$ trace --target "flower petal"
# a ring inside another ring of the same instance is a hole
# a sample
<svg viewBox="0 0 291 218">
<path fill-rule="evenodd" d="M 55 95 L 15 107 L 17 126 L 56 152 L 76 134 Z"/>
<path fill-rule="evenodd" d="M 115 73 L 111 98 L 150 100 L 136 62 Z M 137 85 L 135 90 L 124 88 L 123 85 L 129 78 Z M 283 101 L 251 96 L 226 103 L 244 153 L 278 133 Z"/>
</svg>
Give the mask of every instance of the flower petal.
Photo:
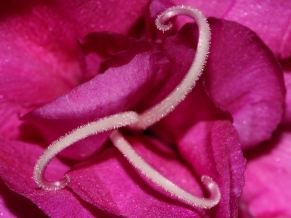
<svg viewBox="0 0 291 218">
<path fill-rule="evenodd" d="M 222 20 L 211 20 L 212 40 L 209 58 L 205 74 L 207 90 L 212 97 L 232 114 L 234 121 L 234 125 L 238 131 L 244 148 L 254 146 L 261 142 L 270 138 L 273 132 L 281 121 L 285 94 L 282 71 L 276 60 L 272 54 L 255 34 L 248 29 L 236 23 Z"/>
<path fill-rule="evenodd" d="M 64 189 L 57 192 L 50 192 L 38 189 L 32 178 L 33 167 L 37 159 L 43 150 L 41 147 L 33 144 L 24 143 L 17 141 L 5 141 L 1 140 L 0 153 L 0 176 L 7 186 L 13 191 L 30 199 L 50 217 L 94 217 L 99 216 L 104 217 L 108 217 L 107 214 L 87 204 L 68 190 Z M 53 179 L 60 178 L 65 171 L 69 168 L 58 159 L 54 159 L 49 166 L 47 173 L 48 178 Z"/>
<path fill-rule="evenodd" d="M 67 92 L 71 89 L 79 84 L 82 77 L 78 64 L 78 45 L 75 38 L 82 38 L 91 31 L 110 30 L 126 33 L 133 24 L 137 22 L 147 4 L 147 0 L 131 1 L 80 1 L 76 0 L 68 2 L 60 1 L 40 1 L 34 0 L 23 2 L 13 0 L 1 4 L 0 12 L 1 16 L 0 25 L 0 95 L 5 96 L 14 101 L 25 104 L 41 104 L 49 102 L 58 96 Z M 116 14 L 120 15 L 116 20 Z"/>
<path fill-rule="evenodd" d="M 130 63 L 116 68 L 111 68 L 102 74 L 100 74 L 93 79 L 77 87 L 66 95 L 60 97 L 53 102 L 38 109 L 26 116 L 25 120 L 30 121 L 40 128 L 46 139 L 50 142 L 55 140 L 69 131 L 79 126 L 106 116 L 132 109 L 140 102 L 143 97 L 162 81 L 170 65 L 168 60 L 161 53 L 151 52 L 138 54 Z M 87 157 L 98 150 L 107 138 L 108 133 L 104 133 L 99 135 L 89 137 L 80 143 L 77 143 L 67 150 L 67 155 L 76 159 L 81 159 Z M 62 125 L 58 125 L 61 121 Z"/>
<path fill-rule="evenodd" d="M 129 217 L 152 217 L 156 218 L 169 217 L 207 217 L 206 213 L 201 209 L 193 208 L 172 197 L 156 186 L 144 176 L 139 173 L 116 148 L 111 147 L 93 160 L 83 164 L 72 170 L 69 174 L 72 179 L 69 185 L 81 198 L 101 209 L 120 216 Z M 203 196 L 203 192 L 199 180 L 197 181 L 192 171 L 176 152 L 175 150 L 149 137 L 140 135 L 131 137 L 127 137 L 127 139 L 137 152 L 154 168 L 179 186 L 192 193 Z"/>
<path fill-rule="evenodd" d="M 278 124 L 281 120 L 283 109 L 285 89 L 283 84 L 282 71 L 277 62 L 269 51 L 255 34 L 248 29 L 238 24 L 232 22 L 215 20 L 210 20 L 212 31 L 212 37 L 211 50 L 210 54 L 204 75 L 206 79 L 206 86 L 209 93 L 214 99 L 231 113 L 234 120 L 234 124 L 238 131 L 245 148 L 253 146 L 271 137 L 272 132 L 276 129 Z M 185 25 L 177 36 L 167 39 L 164 47 L 166 48 L 168 43 L 170 48 L 186 46 L 193 49 L 196 45 L 197 37 L 193 26 Z M 170 55 L 179 64 L 183 63 L 185 67 L 189 66 L 192 60 L 192 55 L 179 61 L 180 53 L 186 53 L 187 49 L 185 47 L 183 52 L 171 52 Z M 179 78 L 185 74 L 180 66 L 172 71 L 171 77 L 167 84 L 173 81 L 170 87 L 173 88 L 179 79 L 171 79 L 180 74 Z M 155 93 L 163 93 L 164 89 L 161 91 Z M 252 78 L 260 78 L 258 81 Z M 234 42 L 233 38 L 237 39 Z"/>
<path fill-rule="evenodd" d="M 207 175 L 213 178 L 217 183 L 222 193 L 222 197 L 218 207 L 208 212 L 214 217 L 237 217 L 237 212 L 238 198 L 240 195 L 244 184 L 243 175 L 245 167 L 245 161 L 242 155 L 238 134 L 232 125 L 228 114 L 220 110 L 207 95 L 200 80 L 191 93 L 187 97 L 175 110 L 153 128 L 153 132 L 172 144 L 177 144 L 182 156 L 191 166 L 195 171 L 199 177 Z"/>
<path fill-rule="evenodd" d="M 0 216 L 7 218 L 28 217 L 48 218 L 45 214 L 30 201 L 22 196 L 19 195 L 10 190 L 5 185 L 1 180 L 0 183 L 0 194 L 1 192 L 0 199 Z"/>
<path fill-rule="evenodd" d="M 212 34 L 212 39 L 209 57 L 203 77 L 205 81 L 207 91 L 212 98 L 223 107 L 230 112 L 233 117 L 234 125 L 238 131 L 244 148 L 254 146 L 261 142 L 270 138 L 272 133 L 280 122 L 282 117 L 285 93 L 282 71 L 278 63 L 271 53 L 254 33 L 247 28 L 233 22 L 221 20 L 211 19 L 210 22 Z M 195 26 L 187 23 L 179 32 L 176 36 L 167 38 L 164 44 L 164 49 L 174 50 L 169 53 L 169 57 L 173 62 L 177 68 L 173 69 L 170 77 L 166 83 L 169 90 L 173 90 L 176 85 L 185 74 L 193 59 L 189 48 L 195 49 L 197 42 L 197 32 Z M 157 101 L 163 98 L 159 96 L 164 93 L 168 93 L 166 87 L 158 91 L 154 98 L 160 97 Z"/>
<path fill-rule="evenodd" d="M 285 59 L 291 57 L 291 21 L 290 23 L 291 15 L 291 2 L 282 0 L 274 2 L 275 1 L 247 0 L 215 0 L 207 3 L 202 0 L 198 0 L 194 1 L 190 0 L 173 0 L 177 5 L 183 4 L 195 7 L 199 9 L 208 16 L 211 16 L 228 20 L 235 21 L 243 25 L 248 27 L 257 33 L 268 47 L 280 58 Z"/>
<path fill-rule="evenodd" d="M 290 123 L 291 121 L 291 58 L 287 59 L 289 60 L 281 61 L 281 65 L 284 71 L 284 79 L 286 90 L 285 107 L 284 113 L 284 117 L 283 122 L 286 123 Z"/>
<path fill-rule="evenodd" d="M 243 193 L 241 199 L 242 203 L 248 210 L 247 212 L 254 217 L 291 217 L 291 212 L 289 202 L 291 198 L 291 193 L 289 192 L 291 177 L 291 163 L 290 165 L 291 151 L 290 146 L 291 134 L 290 129 L 280 128 L 274 136 L 272 140 L 259 147 L 252 149 L 245 154 L 248 160 L 247 169 L 245 173 L 245 179 L 246 181 Z"/>
</svg>

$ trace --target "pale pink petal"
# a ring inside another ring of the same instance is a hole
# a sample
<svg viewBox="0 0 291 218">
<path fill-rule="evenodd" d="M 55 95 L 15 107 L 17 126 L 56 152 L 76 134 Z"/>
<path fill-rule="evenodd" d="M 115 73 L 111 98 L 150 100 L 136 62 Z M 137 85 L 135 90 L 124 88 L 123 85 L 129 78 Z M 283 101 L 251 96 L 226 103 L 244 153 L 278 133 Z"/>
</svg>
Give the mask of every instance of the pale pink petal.
<svg viewBox="0 0 291 218">
<path fill-rule="evenodd" d="M 275 54 L 277 57 L 285 59 L 291 57 L 291 2 L 282 0 L 278 1 L 244 0 L 215 0 L 210 2 L 206 2 L 203 0 L 191 1 L 193 0 L 172 0 L 178 5 L 184 4 L 198 8 L 207 16 L 226 19 L 227 20 L 235 21 L 250 28 L 258 34 L 266 44 Z"/>
<path fill-rule="evenodd" d="M 248 160 L 247 169 L 245 173 L 245 178 L 246 182 L 241 199 L 242 203 L 247 209 L 249 214 L 253 217 L 290 217 L 291 215 L 290 203 L 291 195 L 290 189 L 291 173 L 291 166 L 290 162 L 291 154 L 290 144 L 291 136 L 290 129 L 280 128 L 271 141 L 259 147 L 252 149 L 245 154 Z"/>
</svg>

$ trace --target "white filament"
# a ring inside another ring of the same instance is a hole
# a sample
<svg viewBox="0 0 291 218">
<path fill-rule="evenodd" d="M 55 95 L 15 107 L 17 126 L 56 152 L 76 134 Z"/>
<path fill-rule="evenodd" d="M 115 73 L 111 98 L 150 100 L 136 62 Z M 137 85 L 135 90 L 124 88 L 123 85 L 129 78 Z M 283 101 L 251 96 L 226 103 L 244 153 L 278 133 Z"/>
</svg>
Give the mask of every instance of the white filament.
<svg viewBox="0 0 291 218">
<path fill-rule="evenodd" d="M 140 172 L 157 185 L 172 195 L 185 202 L 193 206 L 202 208 L 207 209 L 213 207 L 219 203 L 221 196 L 220 191 L 218 186 L 210 177 L 206 176 L 202 176 L 201 181 L 207 188 L 210 193 L 210 198 L 200 198 L 194 195 L 193 195 L 179 187 L 175 184 L 166 178 L 153 168 L 143 159 L 138 155 L 118 130 L 115 130 L 111 133 L 110 138 L 113 143 L 135 168 L 137 168 Z"/>
<path fill-rule="evenodd" d="M 72 144 L 89 136 L 110 130 L 115 129 L 135 123 L 138 119 L 138 115 L 134 112 L 124 112 L 126 113 L 117 114 L 100 119 L 97 121 L 88 123 L 88 124 L 79 127 L 75 129 L 69 133 L 51 144 L 40 157 L 37 162 L 34 168 L 34 177 L 33 175 L 35 181 L 39 187 L 45 190 L 57 190 L 65 187 L 68 183 L 70 179 L 66 174 L 63 179 L 59 181 L 49 181 L 44 177 L 44 173 L 46 168 L 52 159 L 60 152 Z"/>
<path fill-rule="evenodd" d="M 199 37 L 196 55 L 194 60 L 188 72 L 185 77 L 175 90 L 167 97 L 154 107 L 147 110 L 140 115 L 130 111 L 106 117 L 79 127 L 52 143 L 41 156 L 36 163 L 34 170 L 34 180 L 39 187 L 45 190 L 57 190 L 65 187 L 71 181 L 67 174 L 60 181 L 50 181 L 45 178 L 44 173 L 51 160 L 60 152 L 74 143 L 91 135 L 97 134 L 106 131 L 116 129 L 110 134 L 110 138 L 113 143 L 126 158 L 135 167 L 144 175 L 157 185 L 175 197 L 193 206 L 207 209 L 213 207 L 219 203 L 221 195 L 218 185 L 208 176 L 202 176 L 201 181 L 207 188 L 210 193 L 210 198 L 201 198 L 193 195 L 177 186 L 158 172 L 143 160 L 134 150 L 117 129 L 121 127 L 129 126 L 135 129 L 145 129 L 157 122 L 173 110 L 186 96 L 191 90 L 200 76 L 208 54 L 210 41 L 210 35 L 209 26 L 205 18 L 201 12 L 194 8 L 183 6 L 176 6 L 168 9 L 156 18 L 156 25 L 159 30 L 165 31 L 171 28 L 172 24 L 163 24 L 172 17 L 179 15 L 185 15 L 191 17 L 196 21 L 199 28 Z"/>
<path fill-rule="evenodd" d="M 166 10 L 156 18 L 156 25 L 159 30 L 164 31 L 169 30 L 173 25 L 170 23 L 166 25 L 164 23 L 169 20 L 169 19 L 178 15 L 185 15 L 190 17 L 194 19 L 198 25 L 199 31 L 199 36 L 196 54 L 193 62 L 189 70 L 184 78 L 181 82 L 172 93 L 169 94 L 166 98 L 156 105 L 139 115 L 139 121 L 132 126 L 132 128 L 137 129 L 145 129 L 157 122 L 170 113 L 186 96 L 192 89 L 202 72 L 204 67 L 209 50 L 210 44 L 210 28 L 204 15 L 198 10 L 191 7 L 185 6 L 176 6 Z"/>
</svg>

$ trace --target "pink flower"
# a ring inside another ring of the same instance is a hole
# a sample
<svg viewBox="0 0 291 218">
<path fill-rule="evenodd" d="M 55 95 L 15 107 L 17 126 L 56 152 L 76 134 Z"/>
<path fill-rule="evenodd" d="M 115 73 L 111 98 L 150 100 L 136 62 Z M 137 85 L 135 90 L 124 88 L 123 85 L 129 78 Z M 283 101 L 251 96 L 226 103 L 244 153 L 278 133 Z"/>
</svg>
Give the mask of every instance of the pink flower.
<svg viewBox="0 0 291 218">
<path fill-rule="evenodd" d="M 257 145 L 270 138 L 280 121 L 283 111 L 284 87 L 281 69 L 273 55 L 256 34 L 246 27 L 234 22 L 216 19 L 209 19 L 212 37 L 209 58 L 203 74 L 191 93 L 169 115 L 143 133 L 126 129 L 122 131 L 136 152 L 156 170 L 178 186 L 190 193 L 200 196 L 208 196 L 199 180 L 202 175 L 209 175 L 218 185 L 221 195 L 220 203 L 212 209 L 203 209 L 187 205 L 154 184 L 131 165 L 127 160 L 110 142 L 108 131 L 79 141 L 63 152 L 49 164 L 45 177 L 58 181 L 66 172 L 71 179 L 66 188 L 56 191 L 45 191 L 38 188 L 32 177 L 34 165 L 48 144 L 75 128 L 107 116 L 131 110 L 141 113 L 164 99 L 184 77 L 194 58 L 198 36 L 197 27 L 192 24 L 182 25 L 183 20 L 176 20 L 181 27 L 163 35 L 154 28 L 154 18 L 172 4 L 165 1 L 153 1 L 150 5 L 145 1 L 134 2 L 112 1 L 56 3 L 36 2 L 32 1 L 24 5 L 12 3 L 1 8 L 1 59 L 0 69 L 1 119 L 0 163 L 1 189 L 0 208 L 5 217 L 21 216 L 25 209 L 11 205 L 11 193 L 15 192 L 13 199 L 28 207 L 33 207 L 32 212 L 39 217 L 41 212 L 20 195 L 30 200 L 47 215 L 53 217 L 109 217 L 113 216 L 140 217 L 236 217 L 238 212 L 238 199 L 243 189 L 245 162 L 240 147 L 259 149 Z M 289 57 L 287 42 L 277 49 L 278 42 L 264 37 L 264 32 L 258 33 L 279 57 Z M 240 202 L 246 203 L 253 188 L 249 188 L 250 174 L 246 171 L 246 188 Z M 200 7 L 208 15 L 215 15 L 213 11 Z M 246 211 L 257 214 L 250 203 Z M 264 166 L 255 157 L 252 165 Z M 253 180 L 256 188 L 258 180 Z"/>
<path fill-rule="evenodd" d="M 247 159 L 247 168 L 245 174 L 245 184 L 242 195 L 240 199 L 240 216 L 245 217 L 287 217 L 291 216 L 291 212 L 288 202 L 291 193 L 287 191 L 290 183 L 290 133 L 289 127 L 291 114 L 290 81 L 291 45 L 290 41 L 291 33 L 290 25 L 291 11 L 291 6 L 290 2 L 282 1 L 277 2 L 271 1 L 258 1 L 254 0 L 246 1 L 211 1 L 211 4 L 205 4 L 204 1 L 186 1 L 177 0 L 176 3 L 181 4 L 188 4 L 199 8 L 207 15 L 234 21 L 242 24 L 253 30 L 263 41 L 280 61 L 281 66 L 284 71 L 284 78 L 287 92 L 286 96 L 283 120 L 278 129 L 277 124 L 273 119 L 273 130 L 271 127 L 268 132 L 262 127 L 267 125 L 268 121 L 262 116 L 248 116 L 252 119 L 246 119 L 246 124 L 242 127 L 236 126 L 240 133 L 243 128 L 246 132 L 240 134 L 244 148 L 249 148 L 244 154 Z M 258 114 L 264 114 L 263 111 L 270 106 L 264 108 L 254 103 L 248 112 L 254 113 L 257 109 Z M 269 87 L 264 85 L 261 77 L 256 77 L 250 74 L 258 83 L 265 86 L 259 89 L 265 90 Z M 258 128 L 255 129 L 245 127 L 252 125 Z M 234 125 L 238 124 L 238 120 L 234 117 Z M 266 116 L 275 114 L 269 112 Z M 268 67 L 265 62 L 262 66 Z M 270 92 L 270 97 L 275 95 Z M 276 115 L 281 116 L 281 111 Z M 271 140 L 265 141 L 267 139 Z"/>
</svg>

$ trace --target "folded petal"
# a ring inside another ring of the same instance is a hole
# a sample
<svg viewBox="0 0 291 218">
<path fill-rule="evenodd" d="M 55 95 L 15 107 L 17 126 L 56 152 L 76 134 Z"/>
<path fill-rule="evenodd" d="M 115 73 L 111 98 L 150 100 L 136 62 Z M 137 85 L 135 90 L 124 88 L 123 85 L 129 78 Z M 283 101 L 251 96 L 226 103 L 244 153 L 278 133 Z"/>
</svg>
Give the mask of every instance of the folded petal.
<svg viewBox="0 0 291 218">
<path fill-rule="evenodd" d="M 211 22 L 212 39 L 210 53 L 205 75 L 207 89 L 212 97 L 232 114 L 234 121 L 234 125 L 238 131 L 244 148 L 254 146 L 265 140 L 269 139 L 279 123 L 282 117 L 285 93 L 282 71 L 276 60 L 271 53 L 254 33 L 248 29 L 236 23 L 222 20 L 213 20 Z"/>
<path fill-rule="evenodd" d="M 25 118 L 26 121 L 30 121 L 39 128 L 49 143 L 55 140 L 69 131 L 79 126 L 106 116 L 120 112 L 133 109 L 141 101 L 143 97 L 162 81 L 170 65 L 169 61 L 159 52 L 138 53 L 128 64 L 115 68 L 110 68 L 102 74 L 100 74 L 93 79 L 77 87 L 67 94 L 60 97 L 51 103 L 44 106 L 34 111 Z M 99 135 L 90 137 L 68 149 L 68 155 L 78 159 L 86 157 L 97 151 L 107 138 L 108 134 L 104 133 Z"/>
<path fill-rule="evenodd" d="M 291 215 L 290 203 L 291 195 L 290 191 L 291 171 L 291 166 L 290 162 L 291 154 L 290 145 L 291 135 L 290 128 L 282 128 L 277 131 L 272 140 L 259 147 L 252 149 L 245 154 L 248 160 L 247 169 L 245 173 L 245 185 L 241 199 L 242 205 L 246 205 L 241 210 L 249 214 L 254 217 L 290 217 Z"/>
<path fill-rule="evenodd" d="M 209 58 L 203 76 L 208 94 L 219 104 L 232 115 L 235 128 L 238 130 L 244 148 L 254 146 L 261 142 L 270 138 L 273 132 L 281 121 L 283 110 L 285 92 L 282 71 L 278 63 L 271 53 L 254 33 L 247 28 L 233 22 L 222 20 L 210 19 L 212 39 Z M 189 49 L 195 49 L 197 44 L 197 32 L 194 25 L 187 24 L 180 30 L 178 34 L 165 40 L 164 49 L 181 48 L 169 52 L 169 56 L 174 60 L 176 68 L 171 72 L 171 76 L 166 83 L 169 90 L 173 89 L 187 71 L 194 58 Z M 164 86 L 162 90 L 156 92 L 160 95 L 168 90 Z M 182 56 L 179 54 L 186 54 Z"/>
<path fill-rule="evenodd" d="M 243 25 L 248 27 L 257 33 L 268 47 L 280 58 L 285 59 L 291 57 L 291 21 L 290 23 L 291 15 L 291 1 L 270 1 L 250 0 L 244 1 L 246 0 L 216 0 L 209 3 L 202 0 L 195 1 L 189 0 L 172 0 L 178 5 L 184 4 L 195 7 L 199 9 L 208 16 L 226 19 L 227 20 L 235 21 Z"/>
</svg>

